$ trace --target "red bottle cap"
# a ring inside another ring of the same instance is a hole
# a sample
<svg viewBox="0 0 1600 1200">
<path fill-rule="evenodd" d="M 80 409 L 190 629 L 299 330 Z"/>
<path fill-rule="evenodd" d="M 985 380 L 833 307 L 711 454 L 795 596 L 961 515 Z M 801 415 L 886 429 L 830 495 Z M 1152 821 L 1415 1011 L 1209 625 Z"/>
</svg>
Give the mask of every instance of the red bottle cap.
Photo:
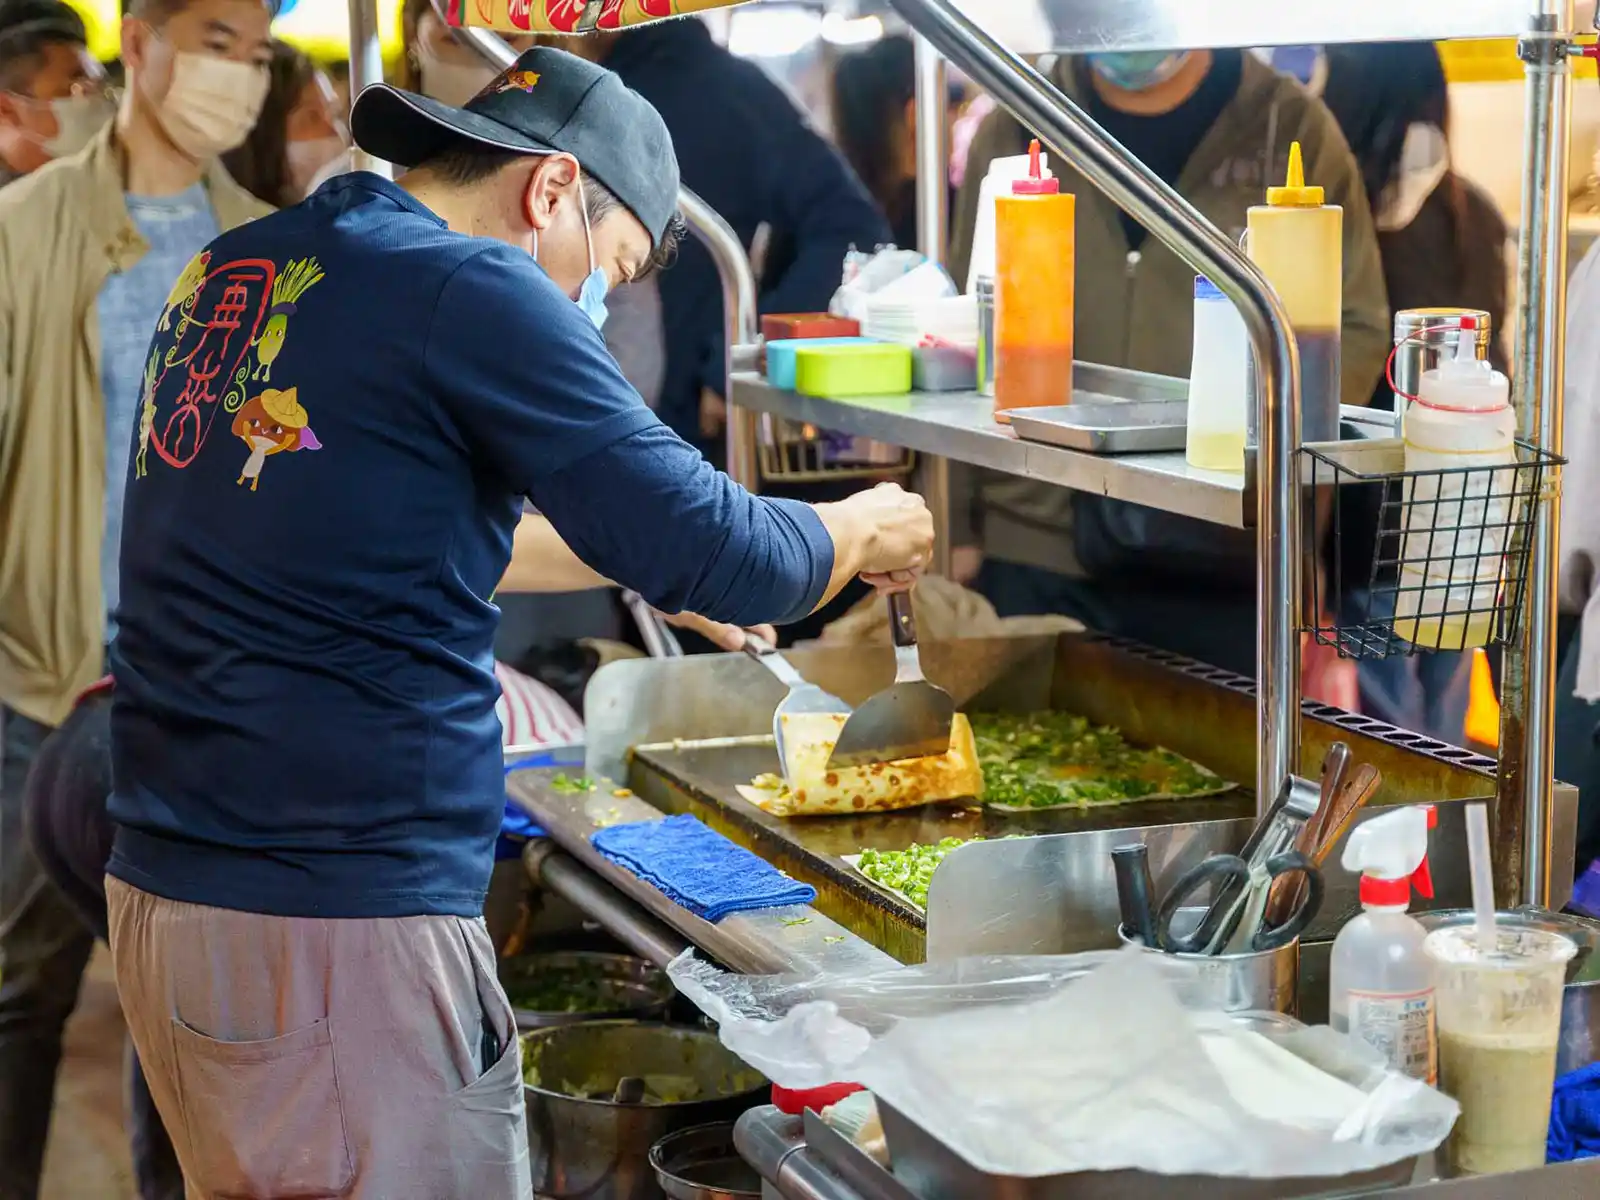
<svg viewBox="0 0 1600 1200">
<path fill-rule="evenodd" d="M 1059 181 L 1053 178 L 1044 178 L 1041 157 L 1041 146 L 1038 139 L 1033 139 L 1029 146 L 1030 173 L 1028 178 L 1014 181 L 1012 185 L 1013 195 L 1051 195 L 1059 193 Z"/>
<path fill-rule="evenodd" d="M 811 1089 L 785 1089 L 774 1085 L 771 1089 L 772 1104 L 787 1115 L 798 1115 L 808 1109 L 819 1113 L 849 1095 L 865 1090 L 862 1085 L 853 1083 L 837 1083 Z"/>
</svg>

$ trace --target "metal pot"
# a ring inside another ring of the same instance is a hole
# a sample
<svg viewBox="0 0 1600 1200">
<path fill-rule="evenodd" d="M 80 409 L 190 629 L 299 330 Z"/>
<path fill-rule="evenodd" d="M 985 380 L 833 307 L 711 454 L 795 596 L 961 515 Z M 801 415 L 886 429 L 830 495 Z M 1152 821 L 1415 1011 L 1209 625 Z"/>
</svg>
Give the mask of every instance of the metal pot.
<svg viewBox="0 0 1600 1200">
<path fill-rule="evenodd" d="M 1299 940 L 1277 949 L 1228 955 L 1171 954 L 1166 956 L 1194 967 L 1194 978 L 1183 980 L 1178 989 L 1187 1005 L 1229 1013 L 1257 1011 L 1294 1015 L 1296 1011 Z M 1193 931 L 1206 911 L 1204 906 L 1185 907 L 1176 910 L 1171 925 L 1173 935 L 1180 937 Z M 1143 945 L 1137 937 L 1118 927 L 1118 937 L 1124 944 Z"/>
<path fill-rule="evenodd" d="M 760 1200 L 762 1177 L 737 1153 L 732 1123 L 719 1123 L 680 1130 L 661 1139 L 651 1148 L 649 1160 L 659 1185 L 670 1200 Z"/>
<path fill-rule="evenodd" d="M 659 1200 L 665 1197 L 649 1159 L 651 1147 L 666 1134 L 692 1126 L 733 1120 L 743 1111 L 767 1100 L 768 1084 L 722 1045 L 715 1034 L 702 1030 L 630 1021 L 594 1021 L 535 1030 L 523 1038 L 530 1154 L 535 1194 L 555 1200 Z M 620 1103 L 609 1098 L 626 1077 L 645 1079 L 669 1102 Z"/>
<path fill-rule="evenodd" d="M 518 1029 L 524 1032 L 547 1027 L 607 1019 L 653 1019 L 663 1017 L 676 992 L 665 973 L 644 960 L 622 954 L 576 951 L 525 955 L 501 961 L 497 972 L 514 1010 Z M 529 1003 L 529 996 L 536 996 L 538 1003 Z"/>
<path fill-rule="evenodd" d="M 1558 1076 L 1600 1060 L 1600 978 L 1592 978 L 1596 964 L 1595 951 L 1600 948 L 1600 922 L 1569 914 L 1559 913 L 1533 906 L 1524 906 L 1517 909 L 1496 913 L 1496 923 L 1524 926 L 1559 933 L 1571 939 L 1578 947 L 1578 953 L 1569 963 L 1563 999 L 1560 1040 L 1556 1068 Z M 1473 923 L 1475 916 L 1472 910 L 1452 909 L 1413 914 L 1429 933 L 1436 929 Z"/>
</svg>

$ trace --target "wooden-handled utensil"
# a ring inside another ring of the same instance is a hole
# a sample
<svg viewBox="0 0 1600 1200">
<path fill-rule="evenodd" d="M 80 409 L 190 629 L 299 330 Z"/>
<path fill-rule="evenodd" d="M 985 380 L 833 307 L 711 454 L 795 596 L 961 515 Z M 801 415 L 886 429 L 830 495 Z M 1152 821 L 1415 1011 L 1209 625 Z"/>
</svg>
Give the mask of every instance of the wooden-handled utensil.
<svg viewBox="0 0 1600 1200">
<path fill-rule="evenodd" d="M 1359 812 L 1373 797 L 1381 784 L 1381 774 L 1371 764 L 1364 764 L 1355 770 L 1341 792 L 1330 814 L 1329 823 L 1321 832 L 1311 855 L 1313 864 L 1320 867 L 1349 830 Z"/>
<path fill-rule="evenodd" d="M 1350 750 L 1342 743 L 1336 743 L 1329 753 L 1328 765 L 1337 768 L 1338 789 L 1331 794 L 1325 792 L 1315 822 L 1295 848 L 1308 858 L 1314 867 L 1320 869 L 1333 848 L 1348 830 L 1356 814 L 1372 797 L 1381 782 L 1381 776 L 1375 767 L 1365 763 L 1349 772 Z M 1304 880 L 1289 876 L 1275 883 L 1266 912 L 1268 924 L 1281 924 L 1298 907 Z M 1339 761 L 1335 761 L 1335 749 L 1344 751 Z"/>
</svg>

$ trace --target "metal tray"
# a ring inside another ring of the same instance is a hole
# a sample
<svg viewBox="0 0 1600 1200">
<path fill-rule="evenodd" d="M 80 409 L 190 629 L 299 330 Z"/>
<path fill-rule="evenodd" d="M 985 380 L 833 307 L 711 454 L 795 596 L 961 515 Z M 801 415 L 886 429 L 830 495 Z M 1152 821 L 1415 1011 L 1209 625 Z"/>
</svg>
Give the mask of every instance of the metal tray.
<svg viewBox="0 0 1600 1200">
<path fill-rule="evenodd" d="M 1186 437 L 1187 400 L 1181 400 L 1094 402 L 1057 406 L 1014 409 L 1006 413 L 1018 437 L 1091 453 L 1153 453 L 1185 450 Z"/>
</svg>

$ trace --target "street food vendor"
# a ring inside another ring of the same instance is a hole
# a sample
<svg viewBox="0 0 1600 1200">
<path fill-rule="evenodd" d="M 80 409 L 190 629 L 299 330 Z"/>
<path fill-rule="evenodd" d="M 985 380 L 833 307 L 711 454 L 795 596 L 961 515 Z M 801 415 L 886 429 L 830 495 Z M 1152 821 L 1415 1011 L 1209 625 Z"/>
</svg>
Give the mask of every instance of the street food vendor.
<svg viewBox="0 0 1600 1200">
<path fill-rule="evenodd" d="M 621 377 L 598 332 L 607 289 L 662 264 L 677 241 L 678 164 L 659 114 L 605 69 L 552 48 L 530 50 L 462 109 L 377 85 L 358 98 L 351 129 L 363 150 L 411 169 L 395 184 L 362 172 L 331 180 L 305 203 L 218 238 L 190 265 L 149 351 L 124 527 L 119 635 L 112 649 L 115 840 L 107 885 L 111 942 L 121 1000 L 154 1096 L 195 1196 L 525 1197 L 531 1190 L 516 1032 L 480 914 L 504 801 L 489 597 L 505 570 L 525 496 L 584 564 L 662 607 L 741 625 L 806 615 L 858 572 L 880 587 L 908 586 L 931 552 L 931 520 L 922 501 L 888 485 L 819 507 L 749 496 L 662 425 Z"/>
</svg>

